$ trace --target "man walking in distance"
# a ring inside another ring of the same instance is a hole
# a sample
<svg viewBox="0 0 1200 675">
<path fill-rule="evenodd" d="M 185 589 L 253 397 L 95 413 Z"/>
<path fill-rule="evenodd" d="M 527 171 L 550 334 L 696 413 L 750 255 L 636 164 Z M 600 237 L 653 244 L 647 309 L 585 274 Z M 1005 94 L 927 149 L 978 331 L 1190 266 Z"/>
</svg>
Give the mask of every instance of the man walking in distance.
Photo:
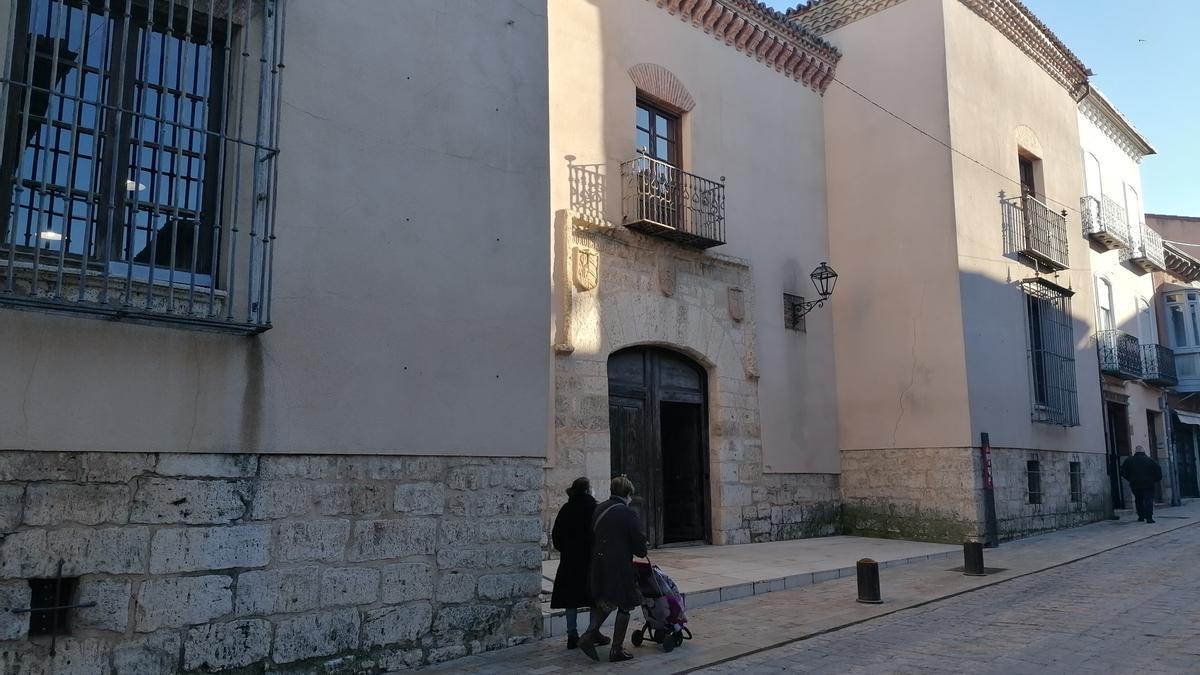
<svg viewBox="0 0 1200 675">
<path fill-rule="evenodd" d="M 1124 461 L 1121 467 L 1120 475 L 1128 481 L 1135 500 L 1138 522 L 1154 523 L 1153 512 L 1155 484 L 1162 479 L 1162 472 L 1157 462 L 1146 455 L 1144 451 L 1138 450 L 1135 454 Z"/>
</svg>

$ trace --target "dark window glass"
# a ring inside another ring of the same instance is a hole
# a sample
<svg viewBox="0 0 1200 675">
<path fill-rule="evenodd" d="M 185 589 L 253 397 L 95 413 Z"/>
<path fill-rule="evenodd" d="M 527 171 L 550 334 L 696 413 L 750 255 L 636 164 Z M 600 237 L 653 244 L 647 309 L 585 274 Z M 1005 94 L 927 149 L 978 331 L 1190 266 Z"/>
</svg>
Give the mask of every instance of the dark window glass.
<svg viewBox="0 0 1200 675">
<path fill-rule="evenodd" d="M 640 99 L 637 104 L 636 127 L 636 151 L 640 152 L 644 150 L 649 156 L 676 166 L 679 164 L 678 129 L 679 117 Z"/>
</svg>

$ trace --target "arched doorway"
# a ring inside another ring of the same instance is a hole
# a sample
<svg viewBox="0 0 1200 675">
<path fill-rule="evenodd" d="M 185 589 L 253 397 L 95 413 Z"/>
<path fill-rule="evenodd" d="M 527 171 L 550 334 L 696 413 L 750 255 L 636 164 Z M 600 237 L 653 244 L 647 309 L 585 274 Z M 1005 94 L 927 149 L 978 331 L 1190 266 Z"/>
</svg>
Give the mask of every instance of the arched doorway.
<svg viewBox="0 0 1200 675">
<path fill-rule="evenodd" d="M 651 546 L 709 540 L 709 504 L 706 375 L 701 365 L 678 353 L 655 347 L 633 347 L 611 354 L 608 363 L 611 463 L 613 474 L 625 474 L 634 482 L 637 491 L 633 505 L 641 517 L 644 530 Z"/>
</svg>

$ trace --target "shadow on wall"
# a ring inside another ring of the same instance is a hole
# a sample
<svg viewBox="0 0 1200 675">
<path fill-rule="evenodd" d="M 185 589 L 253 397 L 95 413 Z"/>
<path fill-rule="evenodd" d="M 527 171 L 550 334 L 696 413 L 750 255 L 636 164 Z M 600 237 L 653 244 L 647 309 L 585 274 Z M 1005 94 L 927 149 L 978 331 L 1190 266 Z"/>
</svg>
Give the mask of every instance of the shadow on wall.
<svg viewBox="0 0 1200 675">
<path fill-rule="evenodd" d="M 608 222 L 609 218 L 618 214 L 607 214 L 605 208 L 607 193 L 607 166 L 602 164 L 574 164 L 574 155 L 568 155 L 564 158 L 568 161 L 568 179 L 570 191 L 569 205 L 572 212 L 591 222 L 598 223 Z M 614 223 L 619 219 L 613 219 Z"/>
</svg>

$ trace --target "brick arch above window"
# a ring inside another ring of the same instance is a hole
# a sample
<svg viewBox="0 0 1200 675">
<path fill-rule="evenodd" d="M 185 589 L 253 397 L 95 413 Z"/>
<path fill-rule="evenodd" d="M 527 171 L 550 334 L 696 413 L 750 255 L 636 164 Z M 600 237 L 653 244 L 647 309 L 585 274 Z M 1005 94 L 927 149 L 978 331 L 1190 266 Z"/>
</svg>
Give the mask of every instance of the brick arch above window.
<svg viewBox="0 0 1200 675">
<path fill-rule="evenodd" d="M 682 112 L 688 112 L 694 108 L 695 102 L 691 95 L 677 77 L 663 66 L 652 63 L 639 63 L 630 68 L 628 72 L 635 85 L 640 92 Z"/>
</svg>

